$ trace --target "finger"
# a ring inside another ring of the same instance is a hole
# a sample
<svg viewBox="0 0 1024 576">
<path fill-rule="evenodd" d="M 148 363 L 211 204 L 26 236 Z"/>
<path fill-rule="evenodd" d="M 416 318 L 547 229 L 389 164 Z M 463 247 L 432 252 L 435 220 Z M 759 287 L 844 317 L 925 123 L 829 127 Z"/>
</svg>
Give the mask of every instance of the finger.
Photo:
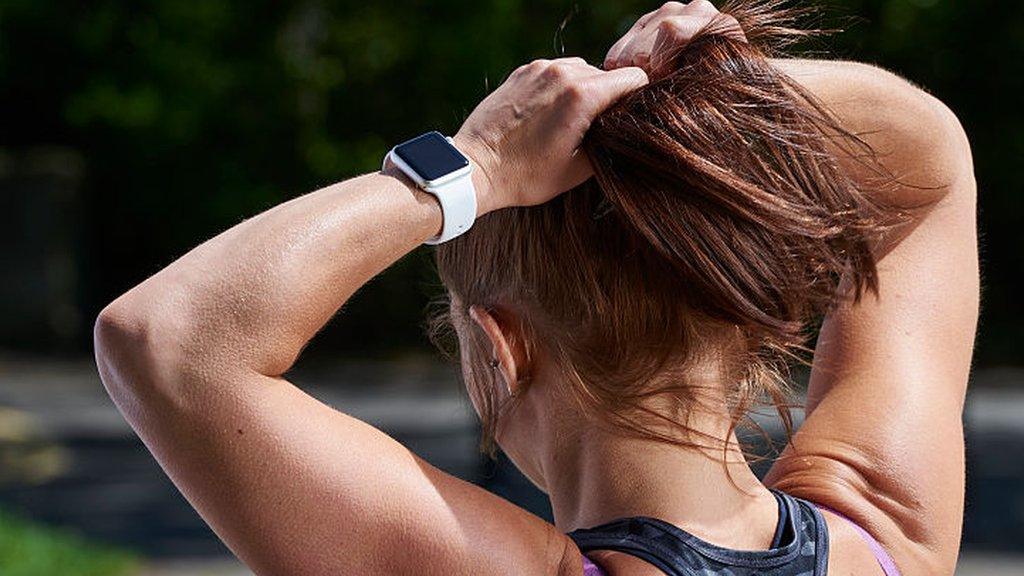
<svg viewBox="0 0 1024 576">
<path fill-rule="evenodd" d="M 658 32 L 658 26 L 653 25 L 646 28 L 642 31 L 634 35 L 631 41 L 623 47 L 618 56 L 616 67 L 631 66 L 643 67 L 645 68 L 650 59 L 654 45 Z"/>
<path fill-rule="evenodd" d="M 686 15 L 660 17 L 640 34 L 637 34 L 629 44 L 623 48 L 618 60 L 622 66 L 638 66 L 649 71 L 653 69 L 650 65 L 652 59 L 657 59 L 661 52 L 668 50 L 674 51 L 683 46 L 704 26 L 708 23 L 708 17 L 690 14 Z"/>
<path fill-rule="evenodd" d="M 715 7 L 713 3 L 708 0 L 692 0 L 691 2 L 687 3 L 683 10 L 679 11 L 678 14 L 700 16 L 704 16 L 706 21 L 708 17 L 713 17 L 719 13 L 719 10 Z"/>
<path fill-rule="evenodd" d="M 668 1 L 657 9 L 642 16 L 634 25 L 642 29 L 651 24 L 659 18 L 673 15 L 683 13 L 687 7 L 686 3 L 675 1 Z"/>
<path fill-rule="evenodd" d="M 580 57 L 562 57 L 551 61 L 552 64 L 557 64 L 569 66 L 575 68 L 581 67 L 590 68 L 594 68 L 587 63 L 586 60 Z"/>
<path fill-rule="evenodd" d="M 646 68 L 651 72 L 659 71 L 674 60 L 680 51 L 707 23 L 706 18 L 698 16 L 679 16 L 665 19 L 659 22 L 656 36 L 650 51 L 651 56 Z"/>
<path fill-rule="evenodd" d="M 627 45 L 639 34 L 654 23 L 658 18 L 681 14 L 687 6 L 680 2 L 667 2 L 658 9 L 647 13 L 640 17 L 628 31 L 609 49 L 604 61 L 604 68 L 608 70 L 626 65 L 620 58 L 623 48 Z"/>
<path fill-rule="evenodd" d="M 702 8 L 698 2 L 694 1 L 687 5 L 679 15 L 663 15 L 642 30 L 632 35 L 630 41 L 620 48 L 617 58 L 617 66 L 639 66 L 652 71 L 655 67 L 651 61 L 664 62 L 693 38 L 699 31 L 713 22 L 730 22 L 727 29 L 740 29 L 735 19 L 730 16 L 719 14 L 711 4 L 711 13 Z M 662 53 L 670 50 L 668 56 Z"/>
<path fill-rule="evenodd" d="M 728 14 L 720 13 L 714 17 L 708 25 L 709 31 L 714 34 L 723 36 L 746 43 L 747 39 L 743 30 L 736 18 Z"/>
<path fill-rule="evenodd" d="M 636 35 L 640 30 L 632 28 L 612 45 L 605 57 L 603 65 L 605 70 L 611 70 L 618 67 L 622 50 Z"/>
<path fill-rule="evenodd" d="M 652 50 L 652 56 L 648 68 L 650 76 L 655 77 L 660 77 L 667 73 L 669 67 L 676 59 L 681 47 L 672 33 L 665 30 L 660 29 Z"/>
<path fill-rule="evenodd" d="M 601 70 L 588 64 L 581 58 L 562 58 L 554 60 L 546 67 L 540 71 L 539 76 L 545 83 L 567 87 L 575 86 L 579 87 L 584 79 L 602 73 Z M 569 90 L 575 92 L 575 88 Z"/>
<path fill-rule="evenodd" d="M 739 23 L 732 15 L 721 12 L 708 0 L 692 0 L 680 14 L 697 18 L 702 27 L 706 27 L 712 34 L 720 35 L 744 42 L 748 42 Z M 689 37 L 696 33 L 695 29 Z"/>
<path fill-rule="evenodd" d="M 622 47 L 632 39 L 633 32 L 628 32 L 615 42 L 607 53 L 603 62 L 603 68 L 606 70 L 610 70 L 616 68 L 618 63 L 618 58 L 621 51 Z"/>
<path fill-rule="evenodd" d="M 663 19 L 658 26 L 658 32 L 665 35 L 665 39 L 677 43 L 685 43 L 694 37 L 710 21 L 706 17 L 695 15 L 685 15 Z"/>
<path fill-rule="evenodd" d="M 641 68 L 631 67 L 624 67 L 609 71 L 599 71 L 595 74 L 582 78 L 578 82 L 579 93 L 586 94 L 589 108 L 586 113 L 587 125 L 600 113 L 620 98 L 648 83 L 647 75 Z M 563 174 L 563 189 L 569 189 L 583 182 L 592 175 L 593 169 L 585 153 L 579 149 L 573 151 L 573 157 Z"/>
<path fill-rule="evenodd" d="M 604 72 L 581 79 L 579 83 L 579 88 L 587 97 L 590 108 L 588 121 L 626 94 L 647 84 L 649 80 L 645 71 L 637 67 L 623 67 L 610 71 Z"/>
<path fill-rule="evenodd" d="M 593 175 L 593 169 L 588 157 L 581 149 L 576 149 L 570 161 L 560 175 L 559 189 L 568 190 L 584 182 Z"/>
<path fill-rule="evenodd" d="M 573 75 L 587 75 L 602 71 L 591 65 L 585 60 L 579 57 L 565 57 L 551 61 L 551 65 L 559 66 L 567 70 Z"/>
</svg>

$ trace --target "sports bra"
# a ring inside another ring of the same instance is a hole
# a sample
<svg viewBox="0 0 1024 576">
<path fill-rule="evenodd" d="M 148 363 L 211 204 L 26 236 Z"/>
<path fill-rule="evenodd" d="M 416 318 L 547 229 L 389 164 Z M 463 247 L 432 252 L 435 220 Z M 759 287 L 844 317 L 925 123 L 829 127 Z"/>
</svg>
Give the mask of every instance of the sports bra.
<svg viewBox="0 0 1024 576">
<path fill-rule="evenodd" d="M 835 513 L 846 521 L 865 539 L 886 576 L 900 576 L 899 572 L 891 558 L 874 538 L 846 517 L 832 510 L 789 495 L 777 490 L 771 490 L 779 505 L 779 521 L 769 550 L 747 551 L 733 550 L 711 544 L 669 523 L 651 517 L 636 517 L 621 519 L 592 528 L 576 530 L 568 534 L 584 555 L 584 576 L 607 576 L 607 572 L 587 558 L 586 553 L 599 550 L 613 550 L 637 557 L 653 565 L 669 576 L 826 576 L 828 555 L 828 530 L 820 509 Z"/>
</svg>

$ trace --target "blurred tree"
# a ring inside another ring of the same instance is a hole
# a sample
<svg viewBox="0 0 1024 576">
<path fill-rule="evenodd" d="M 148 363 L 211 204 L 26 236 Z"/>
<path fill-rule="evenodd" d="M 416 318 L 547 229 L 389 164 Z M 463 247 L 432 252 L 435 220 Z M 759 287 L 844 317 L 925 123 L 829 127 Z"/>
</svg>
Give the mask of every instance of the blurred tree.
<svg viewBox="0 0 1024 576">
<path fill-rule="evenodd" d="M 532 58 L 578 53 L 597 63 L 608 45 L 643 12 L 657 7 L 655 2 L 597 0 L 578 4 L 569 0 L 412 1 L 371 3 L 342 0 L 311 0 L 290 3 L 240 0 L 97 2 L 3 0 L 0 13 L 0 146 L 18 148 L 45 145 L 73 146 L 84 156 L 83 205 L 83 315 L 90 318 L 103 304 L 209 235 L 291 196 L 376 167 L 389 144 L 432 128 L 452 133 L 475 104 L 517 65 Z M 1017 4 L 939 2 L 935 0 L 846 0 L 830 10 L 848 30 L 825 43 L 841 56 L 880 63 L 930 88 L 959 113 L 973 139 L 982 194 L 982 228 L 985 235 L 986 289 L 981 361 L 1018 362 L 1015 342 L 1024 336 L 1024 311 L 1014 292 L 1022 267 L 1019 233 L 1014 227 L 1021 205 L 1012 166 L 1024 147 L 1022 111 L 1010 100 L 1020 93 L 1024 52 L 1024 8 Z M 427 252 L 419 250 L 358 295 L 314 347 L 314 352 L 385 353 L 426 349 L 418 322 L 429 295 L 436 292 Z"/>
</svg>

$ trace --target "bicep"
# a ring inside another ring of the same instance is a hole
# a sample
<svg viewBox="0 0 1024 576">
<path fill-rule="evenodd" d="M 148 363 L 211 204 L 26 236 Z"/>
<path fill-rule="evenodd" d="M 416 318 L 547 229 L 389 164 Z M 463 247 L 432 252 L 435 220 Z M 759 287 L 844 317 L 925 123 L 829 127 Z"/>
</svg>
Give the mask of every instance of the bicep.
<svg viewBox="0 0 1024 576">
<path fill-rule="evenodd" d="M 233 551 L 259 574 L 386 574 L 405 573 L 440 574 L 554 574 L 568 543 L 550 524 L 477 487 L 437 470 L 383 433 L 312 398 L 282 379 L 248 374 L 230 386 L 206 386 L 198 403 L 186 395 L 167 403 L 150 398 L 143 405 L 151 407 L 133 424 L 180 490 Z"/>
<path fill-rule="evenodd" d="M 927 122 L 919 133 L 907 136 L 917 118 L 898 119 L 899 124 L 871 125 L 879 120 L 848 109 L 845 113 L 855 120 L 855 131 L 864 133 L 889 171 L 916 187 L 907 192 L 916 196 L 941 190 L 941 198 L 926 209 L 888 246 L 878 263 L 879 295 L 866 294 L 860 302 L 844 302 L 828 315 L 819 334 L 808 393 L 808 418 L 768 477 L 774 485 L 834 508 L 857 520 L 887 545 L 902 565 L 952 566 L 959 545 L 964 483 L 964 449 L 961 417 L 976 324 L 979 289 L 973 178 L 970 169 L 957 171 L 956 165 L 969 165 L 969 155 L 943 163 L 940 148 L 963 136 L 957 129 L 929 135 Z"/>
</svg>

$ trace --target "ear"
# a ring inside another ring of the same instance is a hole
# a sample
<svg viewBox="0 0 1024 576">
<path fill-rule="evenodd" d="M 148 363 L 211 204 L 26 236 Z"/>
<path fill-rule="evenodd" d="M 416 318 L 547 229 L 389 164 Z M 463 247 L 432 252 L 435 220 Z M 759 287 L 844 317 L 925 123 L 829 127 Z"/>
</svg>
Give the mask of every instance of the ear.
<svg viewBox="0 0 1024 576">
<path fill-rule="evenodd" d="M 513 396 L 520 392 L 520 375 L 529 373 L 529 356 L 527 352 L 525 335 L 517 318 L 511 313 L 498 309 L 488 310 L 480 306 L 474 305 L 469 308 L 469 316 L 487 336 L 492 348 L 490 357 L 498 362 L 497 367 L 505 381 L 508 393 Z"/>
</svg>

